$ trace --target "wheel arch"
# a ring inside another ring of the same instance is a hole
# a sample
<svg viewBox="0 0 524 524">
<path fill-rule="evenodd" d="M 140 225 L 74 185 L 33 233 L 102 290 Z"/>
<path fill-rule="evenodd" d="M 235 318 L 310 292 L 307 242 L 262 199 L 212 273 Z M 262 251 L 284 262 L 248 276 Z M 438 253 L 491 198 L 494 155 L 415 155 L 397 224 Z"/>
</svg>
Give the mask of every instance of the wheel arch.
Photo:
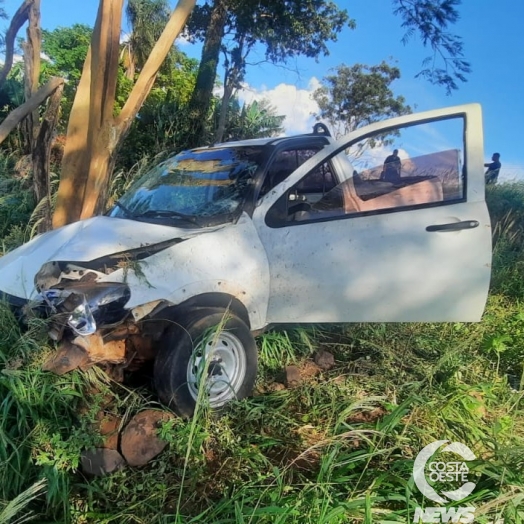
<svg viewBox="0 0 524 524">
<path fill-rule="evenodd" d="M 251 323 L 248 311 L 245 305 L 237 298 L 227 293 L 215 292 L 209 292 L 194 296 L 176 305 L 163 308 L 160 313 L 162 317 L 168 316 L 172 319 L 182 319 L 191 311 L 207 309 L 213 310 L 220 309 L 230 310 L 233 314 L 239 318 L 251 329 Z"/>
</svg>

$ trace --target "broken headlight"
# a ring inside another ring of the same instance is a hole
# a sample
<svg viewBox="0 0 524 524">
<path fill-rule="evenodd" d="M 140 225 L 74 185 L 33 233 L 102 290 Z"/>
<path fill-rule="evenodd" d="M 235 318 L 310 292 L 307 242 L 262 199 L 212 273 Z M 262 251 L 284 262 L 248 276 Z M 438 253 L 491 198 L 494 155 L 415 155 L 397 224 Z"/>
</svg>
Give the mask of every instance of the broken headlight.
<svg viewBox="0 0 524 524">
<path fill-rule="evenodd" d="M 124 308 L 125 303 L 129 300 L 130 294 L 129 286 L 122 283 L 108 283 L 77 282 L 57 288 L 52 288 L 42 292 L 42 296 L 45 302 L 50 309 L 51 314 L 57 314 L 65 317 L 66 323 L 76 334 L 84 336 L 92 334 L 100 327 L 114 325 L 124 320 L 128 312 Z"/>
</svg>

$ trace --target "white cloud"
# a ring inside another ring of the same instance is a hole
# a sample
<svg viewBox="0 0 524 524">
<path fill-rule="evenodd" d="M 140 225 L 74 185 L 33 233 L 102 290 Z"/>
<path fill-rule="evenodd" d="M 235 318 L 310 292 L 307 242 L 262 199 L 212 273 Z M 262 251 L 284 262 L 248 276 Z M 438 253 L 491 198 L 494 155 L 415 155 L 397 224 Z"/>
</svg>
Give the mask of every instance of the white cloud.
<svg viewBox="0 0 524 524">
<path fill-rule="evenodd" d="M 299 133 L 306 133 L 311 131 L 316 119 L 311 115 L 319 110 L 317 103 L 313 100 L 311 94 L 321 85 L 316 77 L 312 77 L 309 82 L 306 89 L 299 89 L 295 85 L 282 83 L 269 90 L 266 86 L 261 86 L 257 88 L 246 84 L 244 88 L 238 93 L 239 99 L 243 102 L 250 103 L 255 100 L 267 99 L 276 109 L 277 114 L 286 116 L 284 123 L 285 133 L 291 135 Z"/>
<path fill-rule="evenodd" d="M 176 40 L 176 45 L 182 47 L 191 45 L 192 43 L 190 40 L 185 34 L 181 34 Z"/>
</svg>

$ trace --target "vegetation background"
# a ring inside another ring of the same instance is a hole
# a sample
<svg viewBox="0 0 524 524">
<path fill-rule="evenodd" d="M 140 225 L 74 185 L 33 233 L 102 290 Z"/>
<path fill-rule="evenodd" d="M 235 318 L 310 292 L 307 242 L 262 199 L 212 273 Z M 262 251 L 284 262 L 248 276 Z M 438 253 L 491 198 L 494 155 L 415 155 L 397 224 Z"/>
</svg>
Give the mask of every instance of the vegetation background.
<svg viewBox="0 0 524 524">
<path fill-rule="evenodd" d="M 477 507 L 476 522 L 523 523 L 524 409 L 524 282 L 524 182 L 488 187 L 487 198 L 493 225 L 494 254 L 491 290 L 483 321 L 478 324 L 367 324 L 267 332 L 259 338 L 261 371 L 256 396 L 236 403 L 219 416 L 202 407 L 190 423 L 177 419 L 163 425 L 159 435 L 169 443 L 167 450 L 145 468 L 128 468 L 104 478 L 88 478 L 79 469 L 80 452 L 102 442 L 95 419 L 100 411 L 121 417 L 124 423 L 144 408 L 162 409 L 147 384 L 132 389 L 112 382 L 97 368 L 58 377 L 41 371 L 41 364 L 52 349 L 47 338 L 45 322 L 35 319 L 22 329 L 7 307 L 0 305 L 0 522 L 114 523 L 368 523 L 413 522 L 414 508 L 425 503 L 411 479 L 414 458 L 423 446 L 439 438 L 466 443 L 477 457 L 470 469 L 477 487 L 464 503 Z M 107 199 L 107 206 L 151 163 L 196 141 L 192 125 L 196 88 L 202 65 L 173 47 L 118 153 Z M 4 253 L 32 238 L 42 220 L 41 202 L 35 200 L 30 147 L 22 124 L 2 143 L 0 153 L 0 250 Z M 42 33 L 43 60 L 39 83 L 53 76 L 66 77 L 51 154 L 49 178 L 51 199 L 56 197 L 67 125 L 92 33 L 91 27 L 76 25 Z M 230 70 L 222 85 L 232 87 L 225 99 L 210 92 L 205 106 L 199 106 L 199 143 L 208 143 L 220 130 L 223 139 L 280 135 L 283 119 L 265 102 L 241 106 L 234 94 L 246 63 L 237 60 L 244 49 L 228 48 Z M 351 102 L 365 101 L 370 78 L 384 101 L 340 125 L 347 130 L 365 122 L 411 111 L 404 98 L 395 96 L 390 86 L 401 72 L 384 62 L 376 66 L 340 66 L 349 90 L 341 93 L 337 76 L 327 78 L 318 94 L 329 119 L 341 108 L 352 116 Z M 118 115 L 168 15 L 165 2 L 157 0 L 129 1 L 127 14 L 134 31 L 120 51 L 114 111 Z M 24 66 L 15 64 L 0 91 L 1 121 L 25 100 Z M 247 13 L 232 2 L 222 23 L 230 31 L 242 29 L 246 47 L 256 37 L 271 49 L 271 33 L 256 34 Z M 319 374 L 307 373 L 312 355 L 321 348 L 335 355 L 336 367 Z M 211 2 L 191 21 L 194 39 L 209 36 L 209 19 L 218 2 Z M 279 385 L 284 366 L 297 363 L 307 378 L 297 387 L 283 390 Z M 318 33 L 323 38 L 352 23 L 341 11 L 330 11 L 332 24 Z M 446 78 L 442 71 L 433 79 L 451 88 L 460 76 Z M 292 52 L 312 52 L 305 44 L 316 41 L 311 36 Z M 448 10 L 448 23 L 458 2 L 441 2 Z M 285 49 L 273 53 L 274 60 L 285 59 Z M 458 75 L 468 73 L 465 64 L 458 64 Z"/>
</svg>

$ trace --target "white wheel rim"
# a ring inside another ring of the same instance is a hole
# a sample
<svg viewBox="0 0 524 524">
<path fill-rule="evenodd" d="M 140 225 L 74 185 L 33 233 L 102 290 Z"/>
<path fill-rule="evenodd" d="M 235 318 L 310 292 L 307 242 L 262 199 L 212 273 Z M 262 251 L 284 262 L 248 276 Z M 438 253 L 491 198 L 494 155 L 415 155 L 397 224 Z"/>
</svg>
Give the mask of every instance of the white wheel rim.
<svg viewBox="0 0 524 524">
<path fill-rule="evenodd" d="M 196 402 L 198 395 L 199 387 L 203 387 L 202 397 L 207 399 L 211 407 L 218 407 L 235 398 L 244 381 L 246 373 L 246 356 L 243 345 L 237 337 L 229 332 L 223 331 L 217 334 L 212 335 L 210 339 L 202 343 L 194 350 L 189 362 L 187 372 L 188 387 L 192 397 Z M 207 367 L 207 377 L 204 385 L 201 379 Z"/>
</svg>

